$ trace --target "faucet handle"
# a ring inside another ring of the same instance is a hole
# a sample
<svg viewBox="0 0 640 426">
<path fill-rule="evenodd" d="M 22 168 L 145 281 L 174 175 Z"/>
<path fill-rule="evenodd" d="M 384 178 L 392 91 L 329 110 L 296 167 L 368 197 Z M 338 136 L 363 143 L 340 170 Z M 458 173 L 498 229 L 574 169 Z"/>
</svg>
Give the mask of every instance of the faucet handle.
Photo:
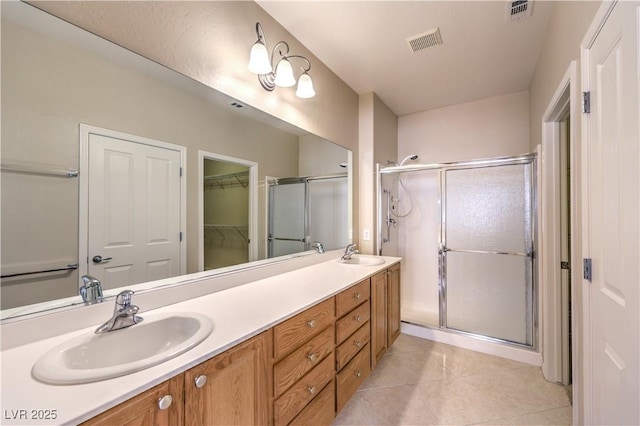
<svg viewBox="0 0 640 426">
<path fill-rule="evenodd" d="M 127 306 L 131 306 L 131 303 L 132 297 L 135 292 L 131 290 L 124 290 L 117 295 L 115 301 L 116 305 Z"/>
</svg>

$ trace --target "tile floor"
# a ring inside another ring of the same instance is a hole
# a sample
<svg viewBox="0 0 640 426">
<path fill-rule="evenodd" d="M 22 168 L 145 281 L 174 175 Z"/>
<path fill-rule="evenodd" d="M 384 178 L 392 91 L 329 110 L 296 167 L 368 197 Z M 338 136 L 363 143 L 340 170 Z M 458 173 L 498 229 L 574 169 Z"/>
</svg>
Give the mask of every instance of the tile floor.
<svg viewBox="0 0 640 426">
<path fill-rule="evenodd" d="M 402 334 L 387 352 L 378 365 L 334 421 L 333 425 L 458 425 L 481 424 L 498 425 L 572 425 L 572 408 L 566 387 L 545 382 L 540 369 L 526 364 Z"/>
</svg>

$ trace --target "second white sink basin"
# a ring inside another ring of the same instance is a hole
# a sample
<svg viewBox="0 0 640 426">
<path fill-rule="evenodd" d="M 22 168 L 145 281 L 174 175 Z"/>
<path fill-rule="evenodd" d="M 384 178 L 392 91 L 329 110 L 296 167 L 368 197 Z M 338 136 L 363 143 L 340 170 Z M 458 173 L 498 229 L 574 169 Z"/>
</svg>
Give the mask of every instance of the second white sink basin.
<svg viewBox="0 0 640 426">
<path fill-rule="evenodd" d="M 353 254 L 350 260 L 343 260 L 339 259 L 339 262 L 345 264 L 349 265 L 364 266 L 372 266 L 384 264 L 385 260 L 381 257 L 377 256 L 365 255 Z"/>
<path fill-rule="evenodd" d="M 144 316 L 144 322 L 127 328 L 100 334 L 86 334 L 67 341 L 45 353 L 34 365 L 32 372 L 36 379 L 51 384 L 76 384 L 93 382 L 129 374 L 169 360 L 195 347 L 210 335 L 213 329 L 213 325 L 207 316 L 194 313 L 170 313 Z"/>
</svg>

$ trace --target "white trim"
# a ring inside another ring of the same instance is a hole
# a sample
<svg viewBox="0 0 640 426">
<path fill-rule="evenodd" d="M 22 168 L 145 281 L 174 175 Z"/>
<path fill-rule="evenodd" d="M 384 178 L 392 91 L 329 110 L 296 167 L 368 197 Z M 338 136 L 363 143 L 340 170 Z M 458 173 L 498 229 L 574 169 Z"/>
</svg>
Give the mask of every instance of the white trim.
<svg viewBox="0 0 640 426">
<path fill-rule="evenodd" d="M 183 237 L 180 243 L 180 275 L 186 274 L 187 243 L 186 232 L 186 211 L 187 189 L 186 184 L 187 180 L 186 159 L 186 147 L 170 143 L 85 124 L 80 123 L 79 128 L 79 216 L 78 243 L 78 275 L 79 279 L 78 286 L 81 286 L 80 277 L 88 273 L 88 238 L 89 190 L 88 175 L 89 153 L 89 135 L 93 134 L 147 145 L 180 152 L 180 166 L 182 170 L 182 176 L 180 184 L 180 227 Z"/>
<path fill-rule="evenodd" d="M 570 156 L 573 162 L 575 151 L 577 120 L 580 114 L 576 92 L 577 68 L 576 61 L 572 61 L 564 75 L 542 118 L 542 137 L 541 210 L 540 245 L 541 251 L 540 274 L 542 313 L 541 317 L 542 339 L 541 351 L 543 356 L 542 371 L 547 380 L 555 382 L 563 382 L 562 353 L 562 320 L 561 271 L 559 267 L 562 257 L 559 238 L 560 232 L 560 174 L 560 156 L 559 145 L 561 141 L 560 121 L 569 115 L 573 118 L 570 123 Z M 573 199 L 571 216 L 574 217 L 575 204 Z M 572 220 L 571 234 L 575 235 L 574 225 Z M 571 188 L 576 186 L 571 178 Z M 572 199 L 577 195 L 572 190 Z M 576 169 L 571 167 L 573 176 Z"/>
<path fill-rule="evenodd" d="M 592 424 L 593 392 L 591 342 L 592 338 L 591 313 L 591 299 L 589 289 L 589 282 L 585 280 L 579 280 L 583 288 L 580 313 L 581 311 L 582 328 L 579 337 L 582 341 L 579 349 L 582 357 L 582 369 L 576 375 L 580 377 L 581 381 L 579 389 L 582 395 L 582 401 L 574 401 L 574 419 L 580 419 L 585 424 Z M 581 201 L 580 210 L 582 227 L 581 228 L 581 255 L 576 261 L 581 263 L 580 258 L 587 258 L 591 257 L 590 250 L 589 231 L 590 227 L 589 206 L 589 190 L 590 186 L 589 171 L 589 160 L 588 143 L 590 136 L 590 116 L 582 113 L 581 128 Z M 581 92 L 590 92 L 589 81 L 589 63 L 590 59 L 589 52 L 599 33 L 612 11 L 617 1 L 603 1 L 581 43 Z"/>
<path fill-rule="evenodd" d="M 198 272 L 204 271 L 204 188 L 202 184 L 204 177 L 204 159 L 219 161 L 242 166 L 249 168 L 249 225 L 248 236 L 251 243 L 249 245 L 249 262 L 254 261 L 258 259 L 258 194 L 257 190 L 258 184 L 258 163 L 253 161 L 233 157 L 221 154 L 198 150 Z"/>
<path fill-rule="evenodd" d="M 540 353 L 534 350 L 515 347 L 511 345 L 491 342 L 472 337 L 450 332 L 445 330 L 431 328 L 403 322 L 401 326 L 402 333 L 438 342 L 468 349 L 487 354 L 501 357 L 525 363 L 536 366 L 540 366 L 542 362 L 542 357 Z"/>
</svg>

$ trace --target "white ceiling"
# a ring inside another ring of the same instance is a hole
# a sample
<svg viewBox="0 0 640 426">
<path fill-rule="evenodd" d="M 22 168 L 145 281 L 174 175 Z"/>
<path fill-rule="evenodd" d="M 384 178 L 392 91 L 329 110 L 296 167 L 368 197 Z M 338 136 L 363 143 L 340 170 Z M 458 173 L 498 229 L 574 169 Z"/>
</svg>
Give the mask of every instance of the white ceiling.
<svg viewBox="0 0 640 426">
<path fill-rule="evenodd" d="M 513 22 L 506 19 L 507 1 L 502 1 L 292 1 L 257 0 L 259 5 L 359 94 L 375 92 L 398 116 L 435 108 L 528 89 L 538 59 L 553 4 L 547 1 L 532 1 L 532 16 Z M 443 45 L 412 53 L 405 39 L 437 27 L 441 29 Z"/>
</svg>

